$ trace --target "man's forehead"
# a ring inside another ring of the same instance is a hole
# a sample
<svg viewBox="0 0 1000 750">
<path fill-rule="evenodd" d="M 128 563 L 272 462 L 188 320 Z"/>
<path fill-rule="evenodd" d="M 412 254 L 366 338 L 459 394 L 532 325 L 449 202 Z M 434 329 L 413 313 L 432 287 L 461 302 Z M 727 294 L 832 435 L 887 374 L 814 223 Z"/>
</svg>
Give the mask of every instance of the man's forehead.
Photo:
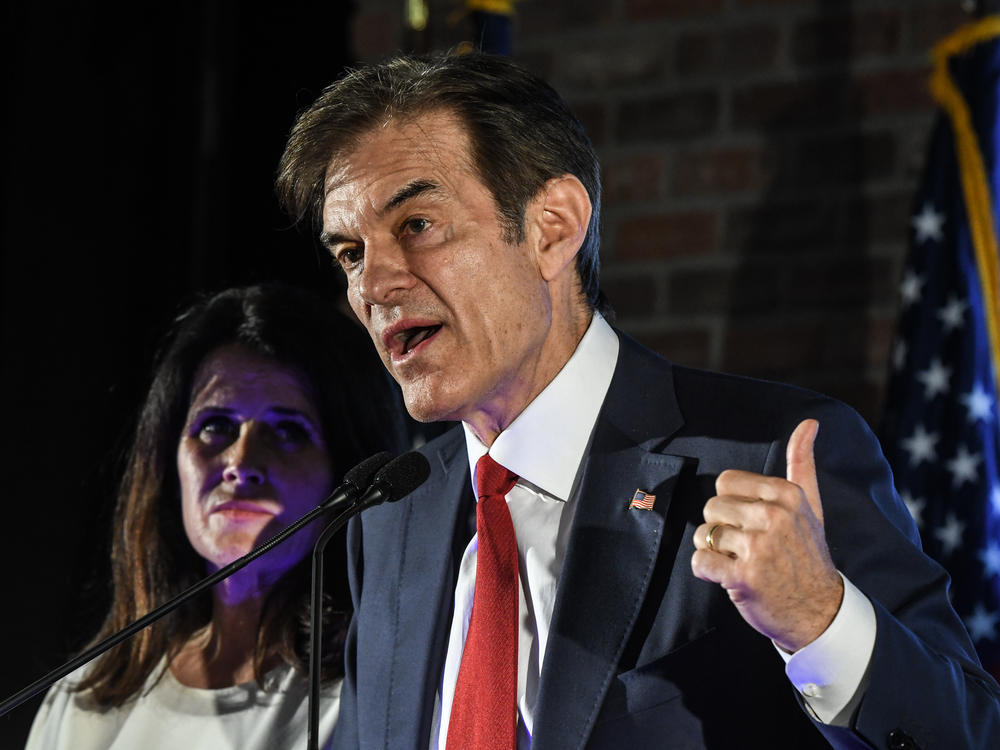
<svg viewBox="0 0 1000 750">
<path fill-rule="evenodd" d="M 433 110 L 422 114 L 405 117 L 391 117 L 379 125 L 371 128 L 356 139 L 352 145 L 334 154 L 327 166 L 324 181 L 324 196 L 349 185 L 353 189 L 365 189 L 377 183 L 385 182 L 384 191 L 393 192 L 393 181 L 401 184 L 411 180 L 420 172 L 425 172 L 430 180 L 435 172 L 439 177 L 458 170 L 472 171 L 469 150 L 469 142 L 465 126 L 455 114 L 447 110 Z"/>
</svg>

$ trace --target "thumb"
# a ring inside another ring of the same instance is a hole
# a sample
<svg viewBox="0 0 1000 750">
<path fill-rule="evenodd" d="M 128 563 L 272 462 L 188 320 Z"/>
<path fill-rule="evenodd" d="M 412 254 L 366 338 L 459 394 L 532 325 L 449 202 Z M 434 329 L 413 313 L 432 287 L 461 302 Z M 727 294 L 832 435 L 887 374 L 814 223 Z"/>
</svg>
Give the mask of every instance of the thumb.
<svg viewBox="0 0 1000 750">
<path fill-rule="evenodd" d="M 822 524 L 823 514 L 816 472 L 814 453 L 814 444 L 820 423 L 814 419 L 806 419 L 799 424 L 790 436 L 786 450 L 786 479 L 800 487 L 805 493 L 812 509 Z"/>
</svg>

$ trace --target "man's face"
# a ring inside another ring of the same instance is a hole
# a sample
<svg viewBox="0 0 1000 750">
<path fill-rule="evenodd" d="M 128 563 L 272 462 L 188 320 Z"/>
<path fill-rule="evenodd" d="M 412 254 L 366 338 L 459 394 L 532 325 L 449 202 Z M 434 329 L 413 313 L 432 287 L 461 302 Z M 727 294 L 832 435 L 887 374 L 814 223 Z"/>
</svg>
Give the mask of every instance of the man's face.
<svg viewBox="0 0 1000 750">
<path fill-rule="evenodd" d="M 367 134 L 347 157 L 334 160 L 328 169 L 323 214 L 323 241 L 346 272 L 350 306 L 368 330 L 385 365 L 400 385 L 410 414 L 423 421 L 464 419 L 474 426 L 490 423 L 503 429 L 548 382 L 564 363 L 563 348 L 552 346 L 550 294 L 537 266 L 530 203 L 525 241 L 517 245 L 506 243 L 493 197 L 472 169 L 465 129 L 451 112 L 435 111 L 408 120 L 394 121 Z"/>
</svg>

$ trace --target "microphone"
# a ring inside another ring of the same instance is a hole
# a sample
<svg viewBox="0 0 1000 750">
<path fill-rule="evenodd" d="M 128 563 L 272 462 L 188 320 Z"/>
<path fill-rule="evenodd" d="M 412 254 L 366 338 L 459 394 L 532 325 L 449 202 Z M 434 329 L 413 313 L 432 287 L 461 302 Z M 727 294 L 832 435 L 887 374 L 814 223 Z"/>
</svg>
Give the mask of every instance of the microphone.
<svg viewBox="0 0 1000 750">
<path fill-rule="evenodd" d="M 381 471 L 395 463 L 388 452 L 381 452 L 366 459 L 345 473 L 342 483 L 315 508 L 277 534 L 242 557 L 227 565 L 182 592 L 175 597 L 29 685 L 0 704 L 0 717 L 60 679 L 164 616 L 194 596 L 237 571 L 267 552 L 322 514 L 339 509 L 346 505 L 349 509 L 341 513 L 350 513 L 357 503 L 372 494 L 369 488 L 373 486 L 385 472 Z"/>
<path fill-rule="evenodd" d="M 412 451 L 402 455 L 391 461 L 375 473 L 366 491 L 357 501 L 360 511 L 384 502 L 393 502 L 411 493 L 429 477 L 430 465 L 425 456 L 418 452 Z"/>
<path fill-rule="evenodd" d="M 317 509 L 331 510 L 345 502 L 351 503 L 378 479 L 381 470 L 392 462 L 392 457 L 390 453 L 382 451 L 364 460 L 345 473 L 341 485 L 319 505 Z"/>
<path fill-rule="evenodd" d="M 394 502 L 411 493 L 429 477 L 430 465 L 426 457 L 414 450 L 396 458 L 377 471 L 366 490 L 351 507 L 329 523 L 319 536 L 313 549 L 312 568 L 312 583 L 309 679 L 308 750 L 318 750 L 319 703 L 322 639 L 323 555 L 327 544 L 349 518 L 366 509 L 385 502 Z"/>
</svg>

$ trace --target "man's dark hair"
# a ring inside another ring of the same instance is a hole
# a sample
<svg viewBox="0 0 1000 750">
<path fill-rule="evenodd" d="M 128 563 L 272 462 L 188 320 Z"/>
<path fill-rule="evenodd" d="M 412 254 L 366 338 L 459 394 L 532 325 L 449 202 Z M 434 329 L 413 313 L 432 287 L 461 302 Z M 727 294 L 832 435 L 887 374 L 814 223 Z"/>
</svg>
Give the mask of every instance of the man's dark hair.
<svg viewBox="0 0 1000 750">
<path fill-rule="evenodd" d="M 464 55 L 448 54 L 426 57 L 402 56 L 352 71 L 325 89 L 313 104 L 298 116 L 280 162 L 276 190 L 285 208 L 298 222 L 308 216 L 320 223 L 326 170 L 332 161 L 351 152 L 366 133 L 384 124 L 389 117 L 408 119 L 439 109 L 454 113 L 464 125 L 470 141 L 471 158 L 478 175 L 495 200 L 507 243 L 523 240 L 525 207 L 549 179 L 571 174 L 578 178 L 587 190 L 593 211 L 576 263 L 583 293 L 591 307 L 605 312 L 608 307 L 599 288 L 600 175 L 597 157 L 582 127 L 555 90 L 543 80 L 504 57 L 473 53 Z"/>
</svg>

